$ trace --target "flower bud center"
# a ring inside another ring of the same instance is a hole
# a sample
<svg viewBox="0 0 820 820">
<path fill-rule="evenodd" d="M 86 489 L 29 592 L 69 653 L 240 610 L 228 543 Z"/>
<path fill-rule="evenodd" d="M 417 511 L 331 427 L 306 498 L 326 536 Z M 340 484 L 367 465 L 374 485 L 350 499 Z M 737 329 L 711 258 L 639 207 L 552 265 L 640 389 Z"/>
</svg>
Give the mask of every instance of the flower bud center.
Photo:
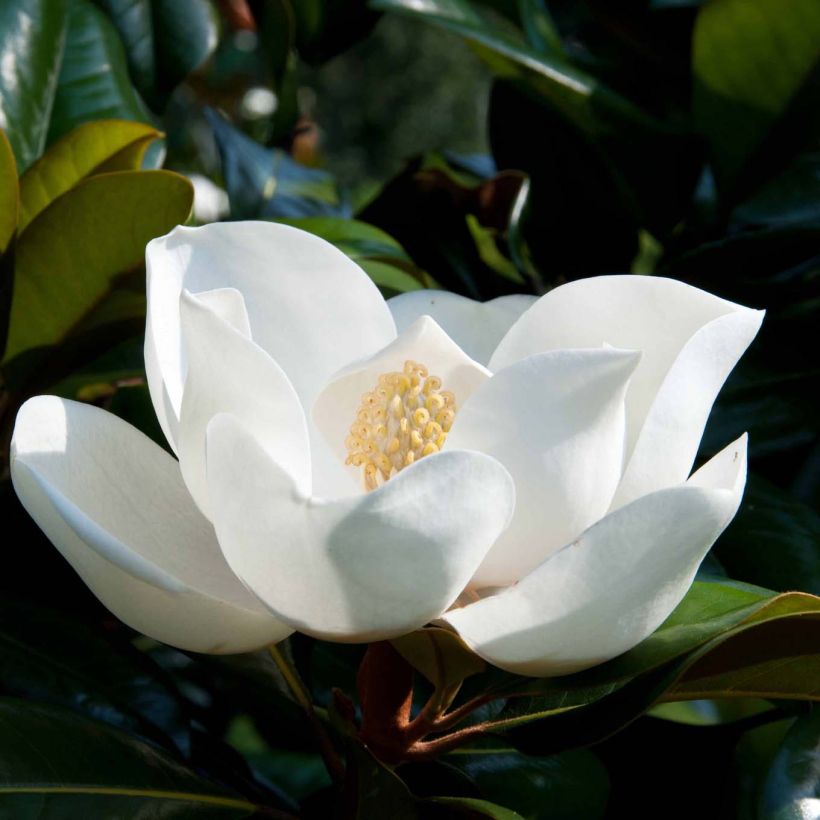
<svg viewBox="0 0 820 820">
<path fill-rule="evenodd" d="M 364 394 L 345 444 L 348 454 L 345 463 L 361 471 L 364 487 L 367 491 L 375 489 L 418 459 L 440 451 L 444 444 L 456 414 L 455 396 L 451 391 L 443 390 L 441 379 L 431 375 L 425 365 L 409 360 L 404 363 L 403 371 L 381 374 L 373 391 Z"/>
</svg>

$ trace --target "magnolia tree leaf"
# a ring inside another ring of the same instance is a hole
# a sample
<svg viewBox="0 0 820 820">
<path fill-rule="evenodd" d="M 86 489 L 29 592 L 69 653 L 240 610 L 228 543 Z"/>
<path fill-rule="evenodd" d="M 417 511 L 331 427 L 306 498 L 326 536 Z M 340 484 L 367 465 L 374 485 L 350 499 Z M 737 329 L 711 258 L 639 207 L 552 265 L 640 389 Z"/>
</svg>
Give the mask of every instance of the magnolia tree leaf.
<svg viewBox="0 0 820 820">
<path fill-rule="evenodd" d="M 305 217 L 278 220 L 319 236 L 334 244 L 361 267 L 388 298 L 399 293 L 433 286 L 433 280 L 416 266 L 398 242 L 380 229 L 361 221 L 331 217 Z"/>
<path fill-rule="evenodd" d="M 479 749 L 474 752 L 461 753 L 451 756 L 451 762 L 472 779 L 486 798 L 516 811 L 528 820 L 593 820 L 604 816 L 609 790 L 609 778 L 606 769 L 594 754 L 585 750 L 572 751 L 548 757 L 525 756 L 514 750 Z"/>
<path fill-rule="evenodd" d="M 729 187 L 780 118 L 785 114 L 803 86 L 820 64 L 820 5 L 814 0 L 792 0 L 786 9 L 780 0 L 715 0 L 702 6 L 698 15 L 693 38 L 694 114 L 701 131 L 707 136 L 719 181 Z"/>
<path fill-rule="evenodd" d="M 423 801 L 424 809 L 428 814 L 420 816 L 428 816 L 432 818 L 453 818 L 468 818 L 472 820 L 480 820 L 480 818 L 489 818 L 489 820 L 524 820 L 523 816 L 507 808 L 480 799 L 464 797 L 433 797 Z"/>
<path fill-rule="evenodd" d="M 240 796 L 197 775 L 157 748 L 104 724 L 56 707 L 4 697 L 0 699 L 0 813 L 16 820 L 37 820 L 50 817 L 114 817 L 213 818 L 238 819 L 252 815 L 256 807 Z"/>
<path fill-rule="evenodd" d="M 20 180 L 20 197 L 21 203 L 19 229 L 21 233 L 34 218 L 54 200 L 85 178 L 101 172 L 139 169 L 142 156 L 150 143 L 162 135 L 151 126 L 127 120 L 100 120 L 78 126 L 52 145 L 41 158 L 30 167 Z"/>
<path fill-rule="evenodd" d="M 90 0 L 68 0 L 69 6 L 66 42 L 48 132 L 49 143 L 83 123 L 98 119 L 115 118 L 149 122 L 152 117 L 131 84 L 128 74 L 123 46 L 111 22 Z"/>
<path fill-rule="evenodd" d="M 0 5 L 0 52 L 3 56 L 3 66 L 0 72 L 0 128 L 6 129 L 20 169 L 25 170 L 41 153 L 45 145 L 63 52 L 67 28 L 66 0 L 5 0 Z"/>
<path fill-rule="evenodd" d="M 510 694 L 537 696 L 527 702 L 513 698 L 508 709 L 500 715 L 498 725 L 517 748 L 533 753 L 551 753 L 601 740 L 626 725 L 659 701 L 732 697 L 758 697 L 811 700 L 820 700 L 820 598 L 799 592 L 776 595 L 762 589 L 729 583 L 696 582 L 682 603 L 652 636 L 617 659 L 575 675 L 529 682 L 519 678 L 502 684 L 498 691 Z"/>
<path fill-rule="evenodd" d="M 13 245 L 17 228 L 19 205 L 19 186 L 14 153 L 4 131 L 0 130 L 0 357 L 5 346 L 13 287 Z"/>
<path fill-rule="evenodd" d="M 817 817 L 820 812 L 820 717 L 820 710 L 816 710 L 809 715 L 797 718 L 785 737 L 783 743 L 772 761 L 761 790 L 757 817 L 761 820 L 800 820 Z"/>
<path fill-rule="evenodd" d="M 104 0 L 95 0 L 96 4 L 107 12 L 125 46 L 130 74 L 141 95 L 156 112 L 163 109 L 174 87 L 205 60 L 214 49 L 217 39 L 217 16 L 210 0 Z"/>
<path fill-rule="evenodd" d="M 147 242 L 185 221 L 191 210 L 193 188 L 185 177 L 166 171 L 132 171 L 98 175 L 83 180 L 43 211 L 20 236 L 18 240 L 15 288 L 6 360 L 33 348 L 58 344 L 84 323 L 112 295 L 119 277 L 141 267 Z M 123 319 L 133 314 L 134 300 L 118 300 L 109 318 Z"/>
<path fill-rule="evenodd" d="M 174 753 L 187 753 L 190 745 L 186 708 L 182 699 L 163 671 L 125 640 L 110 641 L 84 621 L 65 610 L 56 610 L 5 594 L 0 601 L 0 687 L 5 695 L 61 706 L 143 738 Z"/>
</svg>

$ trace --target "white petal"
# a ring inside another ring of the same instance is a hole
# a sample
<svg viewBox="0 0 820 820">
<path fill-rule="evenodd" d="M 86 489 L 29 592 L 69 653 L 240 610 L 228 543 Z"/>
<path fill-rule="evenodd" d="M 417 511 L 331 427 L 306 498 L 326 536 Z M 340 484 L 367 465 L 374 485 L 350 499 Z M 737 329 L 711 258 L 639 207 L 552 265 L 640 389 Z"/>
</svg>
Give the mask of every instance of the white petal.
<svg viewBox="0 0 820 820">
<path fill-rule="evenodd" d="M 624 444 L 624 396 L 631 375 L 640 359 L 640 353 L 603 348 L 595 350 L 561 350 L 531 356 L 498 372 L 483 384 L 458 412 L 445 448 L 481 450 L 497 459 L 510 471 L 516 486 L 516 509 L 511 525 L 491 549 L 470 584 L 475 588 L 506 585 L 516 581 L 605 515 L 621 476 Z"/>
<path fill-rule="evenodd" d="M 362 395 L 374 389 L 381 374 L 402 370 L 406 360 L 414 360 L 427 366 L 431 375 L 436 375 L 442 380 L 442 388 L 454 392 L 457 407 L 461 406 L 490 375 L 488 370 L 467 356 L 428 315 L 417 320 L 394 341 L 369 359 L 350 365 L 335 375 L 318 397 L 313 409 L 313 420 L 339 461 L 343 463 L 346 456 L 344 444 L 361 403 Z"/>
<path fill-rule="evenodd" d="M 715 319 L 702 327 L 687 341 L 671 366 L 651 405 L 613 501 L 613 508 L 617 508 L 649 492 L 678 484 L 689 474 L 714 400 L 732 369 L 757 334 L 764 312 L 742 309 Z"/>
<path fill-rule="evenodd" d="M 561 675 L 596 665 L 623 653 L 651 634 L 668 616 L 685 595 L 706 552 L 734 516 L 741 499 L 746 475 L 746 439 L 745 435 L 717 455 L 685 484 L 649 494 L 610 514 L 515 585 L 498 594 L 452 612 L 443 617 L 477 653 L 490 662 L 515 673 L 538 676 Z"/>
<path fill-rule="evenodd" d="M 491 358 L 490 369 L 494 371 L 528 355 L 545 350 L 610 345 L 620 348 L 642 350 L 643 356 L 627 391 L 627 460 L 635 450 L 636 466 L 629 465 L 620 504 L 647 492 L 684 481 L 692 466 L 708 414 L 719 389 L 758 329 L 764 314 L 722 299 L 681 282 L 654 276 L 623 275 L 595 277 L 566 284 L 546 294 L 512 327 Z"/>
<path fill-rule="evenodd" d="M 302 496 L 289 477 L 232 416 L 222 415 L 210 422 L 208 437 L 208 475 L 215 525 L 221 546 L 231 567 L 279 619 L 317 638 L 350 641 L 372 641 L 404 634 L 440 615 L 457 597 L 494 540 L 507 524 L 514 502 L 514 489 L 507 471 L 484 454 L 457 451 L 425 457 L 375 491 L 336 502 Z"/>
<path fill-rule="evenodd" d="M 400 334 L 422 315 L 430 315 L 445 331 L 470 357 L 484 365 L 488 363 L 498 343 L 523 313 L 538 300 L 535 296 L 518 294 L 499 297 L 483 303 L 451 292 L 438 290 L 417 290 L 397 295 L 387 302 Z"/>
<path fill-rule="evenodd" d="M 191 651 L 218 653 L 249 651 L 284 638 L 291 630 L 275 620 L 233 575 L 220 552 L 213 530 L 191 502 L 174 459 L 130 425 L 98 408 L 43 395 L 27 402 L 18 414 L 12 446 L 12 479 L 17 493 L 25 508 L 101 601 L 129 626 L 158 640 Z"/>
<path fill-rule="evenodd" d="M 296 393 L 283 371 L 273 359 L 253 341 L 221 318 L 225 313 L 211 292 L 207 301 L 184 290 L 181 301 L 182 332 L 187 352 L 188 369 L 180 416 L 178 448 L 182 473 L 191 494 L 202 512 L 209 516 L 209 507 L 205 469 L 206 429 L 211 418 L 222 411 L 236 415 L 257 438 L 268 453 L 288 472 L 303 491 L 310 491 L 310 451 L 306 421 Z"/>
<path fill-rule="evenodd" d="M 311 234 L 287 226 L 265 222 L 214 223 L 200 228 L 181 227 L 149 243 L 146 250 L 148 278 L 148 311 L 145 352 L 148 379 L 157 414 L 169 440 L 174 442 L 186 371 L 180 331 L 179 300 L 183 288 L 195 293 L 233 287 L 245 297 L 253 339 L 279 363 L 305 403 L 309 404 L 329 375 L 352 361 L 372 354 L 395 338 L 395 324 L 377 288 L 358 266 L 332 245 Z"/>
</svg>

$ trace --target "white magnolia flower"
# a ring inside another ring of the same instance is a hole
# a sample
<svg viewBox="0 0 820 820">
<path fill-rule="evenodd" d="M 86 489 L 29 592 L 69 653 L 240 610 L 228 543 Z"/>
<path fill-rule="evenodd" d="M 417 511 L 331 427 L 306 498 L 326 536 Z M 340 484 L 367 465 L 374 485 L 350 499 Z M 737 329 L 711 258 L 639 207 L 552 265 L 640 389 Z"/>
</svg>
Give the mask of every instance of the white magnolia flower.
<svg viewBox="0 0 820 820">
<path fill-rule="evenodd" d="M 690 477 L 706 418 L 720 386 L 759 328 L 762 314 L 675 281 L 643 276 L 598 277 L 563 285 L 540 298 L 505 296 L 484 304 L 445 292 L 417 290 L 385 302 L 367 276 L 347 257 L 322 240 L 287 226 L 247 222 L 178 229 L 148 245 L 148 315 L 145 350 L 146 371 L 157 416 L 178 461 L 129 425 L 96 407 L 40 396 L 22 407 L 14 434 L 12 475 L 17 492 L 29 512 L 104 604 L 132 627 L 167 643 L 198 652 L 237 652 L 257 648 L 297 630 L 328 640 L 365 641 L 398 636 L 439 618 L 491 663 L 525 675 L 560 674 L 608 660 L 647 637 L 683 598 L 703 556 L 737 511 L 745 480 L 745 437 L 735 441 Z"/>
</svg>

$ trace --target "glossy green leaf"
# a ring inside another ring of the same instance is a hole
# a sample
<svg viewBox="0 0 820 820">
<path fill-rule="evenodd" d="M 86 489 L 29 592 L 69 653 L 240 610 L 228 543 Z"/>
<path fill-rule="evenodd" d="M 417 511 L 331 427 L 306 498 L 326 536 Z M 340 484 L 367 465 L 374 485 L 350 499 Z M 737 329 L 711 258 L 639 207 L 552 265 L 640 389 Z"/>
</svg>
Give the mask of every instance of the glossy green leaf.
<svg viewBox="0 0 820 820">
<path fill-rule="evenodd" d="M 106 11 L 116 28 L 125 47 L 130 74 L 137 89 L 154 110 L 162 110 L 175 86 L 206 59 L 216 45 L 217 33 L 216 11 L 208 0 L 112 0 L 95 0 L 98 6 Z"/>
<path fill-rule="evenodd" d="M 19 206 L 19 185 L 14 154 L 4 131 L 0 128 L 0 357 L 5 346 L 13 289 L 14 267 L 14 242 L 17 230 Z"/>
<path fill-rule="evenodd" d="M 333 217 L 306 217 L 302 218 L 279 220 L 326 239 L 345 253 L 363 269 L 380 288 L 386 297 L 432 285 L 432 280 L 416 267 L 399 243 L 379 228 L 360 221 Z"/>
<path fill-rule="evenodd" d="M 759 820 L 802 820 L 817 817 L 820 807 L 820 767 L 817 762 L 820 757 L 820 710 L 816 710 L 808 715 L 797 718 L 785 737 L 781 746 L 771 763 L 762 786 L 758 815 Z"/>
<path fill-rule="evenodd" d="M 780 0 L 714 0 L 700 8 L 694 33 L 693 48 L 694 93 L 693 110 L 700 129 L 709 139 L 713 159 L 720 181 L 731 187 L 738 174 L 794 100 L 820 63 L 820 5 L 814 0 L 793 0 L 785 6 Z"/>
<path fill-rule="evenodd" d="M 20 170 L 25 170 L 41 153 L 45 145 L 65 41 L 67 23 L 66 0 L 5 0 L 0 5 L 0 53 L 3 57 L 3 67 L 0 73 L 0 128 L 7 130 Z"/>
<path fill-rule="evenodd" d="M 114 118 L 150 122 L 152 117 L 131 84 L 128 73 L 122 44 L 111 22 L 90 0 L 68 0 L 69 7 L 67 36 L 48 133 L 48 141 L 52 142 L 78 125 L 92 120 Z"/>
<path fill-rule="evenodd" d="M 514 750 L 494 749 L 490 748 L 455 754 L 449 758 L 452 763 L 467 774 L 476 783 L 485 798 L 515 811 L 526 820 L 596 820 L 604 816 L 609 788 L 609 779 L 605 768 L 595 755 L 586 750 L 572 751 L 548 757 L 525 756 Z"/>
<path fill-rule="evenodd" d="M 141 267 L 146 244 L 151 238 L 165 234 L 174 226 L 186 220 L 191 208 L 193 193 L 191 185 L 184 177 L 164 171 L 106 173 L 85 179 L 40 214 L 19 237 L 17 267 L 7 359 L 33 348 L 56 344 L 81 327 L 113 292 L 119 277 Z M 120 296 L 112 308 L 109 319 L 124 318 L 131 310 L 134 301 Z"/>
<path fill-rule="evenodd" d="M 801 589 L 814 594 L 820 594 L 820 514 L 785 491 L 755 476 L 751 476 L 747 486 L 743 504 L 731 527 L 717 545 L 716 554 L 732 576 L 777 590 Z"/>
<path fill-rule="evenodd" d="M 174 752 L 186 752 L 189 747 L 188 721 L 181 697 L 161 670 L 124 640 L 108 640 L 104 633 L 68 611 L 52 609 L 17 597 L 3 595 L 0 599 L 0 690 L 7 695 L 67 708 L 77 713 L 109 724 Z"/>
<path fill-rule="evenodd" d="M 222 787 L 205 780 L 156 748 L 111 727 L 56 707 L 3 697 L 0 704 L 0 814 L 20 820 L 47 820 L 70 817 L 138 817 L 189 818 L 241 818 L 250 816 L 256 808 L 250 802 Z"/>
<path fill-rule="evenodd" d="M 33 219 L 54 200 L 85 178 L 104 171 L 139 170 L 141 157 L 150 142 L 162 136 L 153 126 L 126 120 L 99 120 L 79 126 L 51 145 L 44 155 L 27 170 L 20 180 L 21 208 L 19 230 L 23 231 Z"/>
<path fill-rule="evenodd" d="M 17 230 L 20 193 L 15 158 L 10 144 L 4 131 L 0 130 L 0 257 L 4 254 L 11 242 Z"/>
</svg>

